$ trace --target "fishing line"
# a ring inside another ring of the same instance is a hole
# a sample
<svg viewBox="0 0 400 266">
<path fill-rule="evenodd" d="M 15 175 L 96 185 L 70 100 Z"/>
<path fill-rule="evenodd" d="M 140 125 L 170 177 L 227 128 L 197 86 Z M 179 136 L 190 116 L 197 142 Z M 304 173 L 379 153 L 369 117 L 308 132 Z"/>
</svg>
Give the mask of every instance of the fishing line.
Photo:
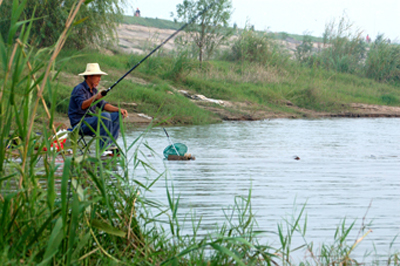
<svg viewBox="0 0 400 266">
<path fill-rule="evenodd" d="M 180 155 L 175 146 L 172 142 L 170 138 L 168 133 L 167 132 L 165 128 L 163 128 L 164 131 L 171 145 L 174 149 L 177 155 Z"/>
<path fill-rule="evenodd" d="M 169 159 L 170 155 L 176 155 L 180 157 L 184 157 L 189 160 L 190 159 L 194 160 L 194 156 L 193 158 L 190 154 L 186 154 L 186 153 L 188 150 L 187 146 L 185 144 L 179 143 L 173 143 L 170 138 L 165 128 L 163 128 L 164 131 L 171 145 L 168 146 L 164 149 L 163 154 L 166 159 Z"/>
</svg>

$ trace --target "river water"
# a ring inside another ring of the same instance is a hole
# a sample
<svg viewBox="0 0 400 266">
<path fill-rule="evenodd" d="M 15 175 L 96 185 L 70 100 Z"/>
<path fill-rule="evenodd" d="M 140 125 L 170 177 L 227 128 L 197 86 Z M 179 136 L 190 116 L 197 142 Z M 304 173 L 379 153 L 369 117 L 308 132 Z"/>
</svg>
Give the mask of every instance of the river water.
<svg viewBox="0 0 400 266">
<path fill-rule="evenodd" d="M 400 250 L 400 241 L 394 238 L 400 231 L 400 151 L 399 134 L 400 118 L 352 119 L 336 119 L 298 120 L 282 119 L 252 122 L 226 122 L 219 124 L 200 126 L 183 126 L 167 128 L 172 141 L 186 144 L 189 148 L 189 152 L 196 157 L 196 161 L 167 161 L 162 159 L 162 151 L 170 143 L 161 128 L 154 128 L 143 138 L 159 156 L 151 156 L 150 152 L 143 147 L 144 157 L 157 169 L 162 172 L 166 166 L 169 172 L 168 184 L 173 183 L 176 195 L 180 195 L 180 217 L 192 211 L 203 218 L 202 232 L 212 231 L 216 224 L 222 224 L 224 217 L 223 209 L 233 204 L 235 196 L 247 196 L 251 188 L 252 194 L 252 207 L 260 230 L 277 231 L 277 224 L 287 219 L 306 204 L 307 226 L 306 241 L 314 243 L 315 248 L 322 243 L 329 244 L 333 242 L 336 227 L 345 219 L 348 226 L 355 221 L 354 229 L 348 239 L 350 245 L 358 238 L 359 229 L 364 225 L 373 231 L 361 242 L 356 252 L 361 256 L 366 251 L 373 251 L 375 245 L 378 255 L 384 256 L 391 252 Z M 165 181 L 161 179 L 145 196 L 167 204 Z M 266 242 L 279 247 L 277 236 L 269 233 L 264 236 Z M 128 133 L 128 142 L 137 137 L 140 130 Z M 297 236 L 292 247 L 299 246 L 305 242 Z M 147 181 L 141 177 L 147 174 L 135 172 L 135 177 L 142 182 Z M 149 178 L 150 183 L 157 175 L 152 173 Z M 394 246 L 390 249 L 392 240 Z"/>
</svg>

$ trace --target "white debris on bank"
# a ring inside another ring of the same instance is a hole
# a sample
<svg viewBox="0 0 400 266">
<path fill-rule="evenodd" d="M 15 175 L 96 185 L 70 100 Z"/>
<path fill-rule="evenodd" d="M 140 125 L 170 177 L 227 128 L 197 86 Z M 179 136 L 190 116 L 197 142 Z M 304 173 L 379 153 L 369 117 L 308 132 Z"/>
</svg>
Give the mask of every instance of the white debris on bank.
<svg viewBox="0 0 400 266">
<path fill-rule="evenodd" d="M 133 103 L 132 101 L 132 103 L 122 102 L 119 104 L 122 106 L 133 107 L 137 107 L 137 103 Z"/>
<path fill-rule="evenodd" d="M 198 94 L 193 94 L 193 95 L 188 92 L 184 90 L 179 90 L 177 91 L 186 97 L 196 101 L 200 101 L 214 103 L 220 105 L 225 106 L 229 105 L 229 102 L 226 101 L 209 98 L 206 97 L 206 96 Z"/>
<path fill-rule="evenodd" d="M 150 120 L 154 119 L 153 118 L 142 113 L 138 113 L 137 116 Z"/>
</svg>

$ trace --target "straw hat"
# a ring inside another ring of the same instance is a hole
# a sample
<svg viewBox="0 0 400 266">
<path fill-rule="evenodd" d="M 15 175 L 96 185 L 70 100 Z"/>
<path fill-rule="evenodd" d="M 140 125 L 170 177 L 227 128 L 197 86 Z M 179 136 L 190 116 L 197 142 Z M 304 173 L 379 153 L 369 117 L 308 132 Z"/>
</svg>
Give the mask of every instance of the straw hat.
<svg viewBox="0 0 400 266">
<path fill-rule="evenodd" d="M 85 72 L 78 74 L 81 76 L 99 75 L 108 75 L 108 74 L 102 71 L 101 71 L 100 67 L 98 63 L 88 63 L 86 68 Z"/>
</svg>

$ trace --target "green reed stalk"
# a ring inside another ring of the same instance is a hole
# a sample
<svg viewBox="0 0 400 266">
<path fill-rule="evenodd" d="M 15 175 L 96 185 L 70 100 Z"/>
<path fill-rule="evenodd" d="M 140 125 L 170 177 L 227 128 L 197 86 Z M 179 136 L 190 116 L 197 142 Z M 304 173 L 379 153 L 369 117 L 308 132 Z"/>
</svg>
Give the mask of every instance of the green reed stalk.
<svg viewBox="0 0 400 266">
<path fill-rule="evenodd" d="M 54 61 L 60 52 L 65 42 L 67 37 L 67 33 L 79 10 L 81 6 L 86 0 L 80 0 L 76 6 L 74 5 L 69 14 L 69 16 L 66 22 L 64 30 L 59 38 L 54 50 L 53 54 L 50 59 L 46 69 L 42 84 L 40 89 L 38 92 L 38 97 L 35 102 L 33 110 L 34 115 L 37 110 L 40 98 L 42 98 L 43 91 L 44 91 L 47 79 Z M 25 152 L 22 159 L 23 159 L 22 169 L 24 169 L 26 163 L 27 157 L 27 149 L 34 123 L 35 118 L 33 116 L 31 119 L 25 144 Z M 18 186 L 21 188 L 22 184 L 22 176 Z"/>
</svg>

